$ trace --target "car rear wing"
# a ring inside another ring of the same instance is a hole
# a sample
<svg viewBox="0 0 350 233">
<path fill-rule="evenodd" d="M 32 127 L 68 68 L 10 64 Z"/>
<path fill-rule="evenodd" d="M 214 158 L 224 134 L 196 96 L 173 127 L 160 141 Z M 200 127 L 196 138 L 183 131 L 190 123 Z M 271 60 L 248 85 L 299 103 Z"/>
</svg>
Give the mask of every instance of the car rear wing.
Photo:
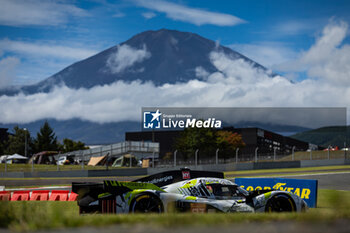
<svg viewBox="0 0 350 233">
<path fill-rule="evenodd" d="M 191 170 L 187 168 L 182 168 L 184 169 L 177 170 L 167 171 L 155 174 L 142 178 L 133 181 L 135 182 L 139 182 L 150 183 L 155 185 L 159 187 L 161 187 L 177 182 L 185 180 L 203 177 L 220 178 L 224 178 L 224 173 L 222 172 L 206 171 L 201 171 Z"/>
</svg>

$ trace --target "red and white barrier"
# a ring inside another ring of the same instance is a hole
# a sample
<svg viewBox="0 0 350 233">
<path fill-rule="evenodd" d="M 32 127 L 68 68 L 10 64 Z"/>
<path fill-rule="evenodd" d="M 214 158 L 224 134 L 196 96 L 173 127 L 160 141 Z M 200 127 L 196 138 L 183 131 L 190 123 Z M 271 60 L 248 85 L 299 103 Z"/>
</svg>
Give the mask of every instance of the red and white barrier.
<svg viewBox="0 0 350 233">
<path fill-rule="evenodd" d="M 13 191 L 0 191 L 0 201 L 76 201 L 78 196 L 79 195 L 69 190 L 15 190 Z"/>
</svg>

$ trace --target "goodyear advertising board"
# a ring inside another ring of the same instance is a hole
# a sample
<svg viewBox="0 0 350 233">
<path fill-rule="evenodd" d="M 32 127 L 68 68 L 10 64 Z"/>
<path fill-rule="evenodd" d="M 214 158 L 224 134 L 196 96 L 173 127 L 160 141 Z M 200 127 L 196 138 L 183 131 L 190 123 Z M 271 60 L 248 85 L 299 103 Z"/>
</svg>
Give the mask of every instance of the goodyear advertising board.
<svg viewBox="0 0 350 233">
<path fill-rule="evenodd" d="M 317 193 L 318 181 L 316 180 L 292 179 L 278 178 L 236 178 L 235 183 L 248 191 L 261 190 L 276 190 L 287 191 L 295 194 L 299 196 L 307 203 L 309 207 L 315 208 L 317 205 Z"/>
</svg>

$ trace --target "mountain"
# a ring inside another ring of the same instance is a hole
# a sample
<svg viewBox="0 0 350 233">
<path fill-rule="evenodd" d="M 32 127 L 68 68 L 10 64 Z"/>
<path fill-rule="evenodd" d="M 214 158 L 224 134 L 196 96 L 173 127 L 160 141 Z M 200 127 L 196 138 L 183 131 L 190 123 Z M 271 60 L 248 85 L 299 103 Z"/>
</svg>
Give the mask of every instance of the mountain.
<svg viewBox="0 0 350 233">
<path fill-rule="evenodd" d="M 135 80 L 140 80 L 145 83 L 151 81 L 158 86 L 167 83 L 171 83 L 186 82 L 195 78 L 200 80 L 206 77 L 196 75 L 199 69 L 208 73 L 212 73 L 218 71 L 210 59 L 210 53 L 217 50 L 234 59 L 242 59 L 248 62 L 253 66 L 267 72 L 266 68 L 239 53 L 210 40 L 190 32 L 183 32 L 172 30 L 161 29 L 156 31 L 146 31 L 136 35 L 128 40 L 118 45 L 114 46 L 84 60 L 75 63 L 69 66 L 48 78 L 36 84 L 17 88 L 7 88 L 0 91 L 0 95 L 14 95 L 20 92 L 26 94 L 30 94 L 42 92 L 49 92 L 57 85 L 64 84 L 70 88 L 74 89 L 83 88 L 90 88 L 100 85 L 107 85 L 120 80 L 127 82 L 131 82 Z M 77 119 L 64 121 L 48 120 L 60 139 L 69 138 L 82 141 L 89 144 L 100 144 L 120 141 L 124 140 L 124 132 L 129 131 L 136 131 L 140 130 L 140 123 L 134 122 L 127 122 L 99 124 Z M 28 128 L 31 132 L 33 137 L 45 120 L 40 120 L 29 124 L 19 124 L 19 126 Z M 0 127 L 3 127 L 12 129 L 15 124 L 0 124 Z"/>
<path fill-rule="evenodd" d="M 339 146 L 337 147 L 342 148 L 344 147 L 344 143 L 345 141 L 348 147 L 350 146 L 350 126 L 329 126 L 303 132 L 301 132 L 291 136 L 293 138 L 297 139 L 318 145 L 326 147 L 330 146 L 328 145 L 335 146 Z"/>
<path fill-rule="evenodd" d="M 233 58 L 240 59 L 250 62 L 253 66 L 264 70 L 268 70 L 266 68 L 248 58 L 241 54 L 226 47 L 219 45 L 215 42 L 190 32 L 184 32 L 162 29 L 157 31 L 145 31 L 118 45 L 112 47 L 84 60 L 75 63 L 69 66 L 48 78 L 36 84 L 20 88 L 24 93 L 29 94 L 40 92 L 49 92 L 55 85 L 64 84 L 69 87 L 74 89 L 83 88 L 91 88 L 97 85 L 103 85 L 112 83 L 119 80 L 130 82 L 136 80 L 140 80 L 144 82 L 151 81 L 156 85 L 160 85 L 167 83 L 185 82 L 194 78 L 203 79 L 200 77 L 196 77 L 196 68 L 202 68 L 209 73 L 218 71 L 210 60 L 209 55 L 211 51 L 220 51 Z M 1 93 L 11 95 L 18 93 L 18 89 L 7 89 Z M 126 60 L 121 57 L 115 57 L 118 52 L 127 56 Z M 111 70 L 108 68 L 114 65 Z M 127 65 L 134 62 L 131 66 Z"/>
</svg>

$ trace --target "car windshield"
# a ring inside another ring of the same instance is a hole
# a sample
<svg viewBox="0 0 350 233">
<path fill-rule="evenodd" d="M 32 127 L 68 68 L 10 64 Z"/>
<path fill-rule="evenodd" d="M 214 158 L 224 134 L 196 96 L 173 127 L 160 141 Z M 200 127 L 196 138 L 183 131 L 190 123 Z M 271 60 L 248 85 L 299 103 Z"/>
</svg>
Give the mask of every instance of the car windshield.
<svg viewBox="0 0 350 233">
<path fill-rule="evenodd" d="M 249 192 L 242 188 L 238 186 L 237 187 L 238 191 L 245 196 L 249 196 Z"/>
<path fill-rule="evenodd" d="M 207 190 L 215 196 L 215 197 L 220 198 L 227 199 L 233 197 L 244 197 L 248 195 L 248 192 L 245 190 L 241 188 L 236 185 L 232 185 L 216 184 L 210 184 L 206 186 Z"/>
</svg>

